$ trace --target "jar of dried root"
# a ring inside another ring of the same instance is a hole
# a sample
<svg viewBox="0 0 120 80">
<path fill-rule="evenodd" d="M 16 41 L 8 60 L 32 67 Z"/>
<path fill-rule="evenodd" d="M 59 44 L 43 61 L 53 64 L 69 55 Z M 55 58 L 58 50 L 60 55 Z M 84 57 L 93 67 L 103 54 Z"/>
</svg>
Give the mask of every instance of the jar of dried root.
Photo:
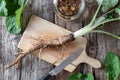
<svg viewBox="0 0 120 80">
<path fill-rule="evenodd" d="M 71 20 L 75 20 L 76 19 L 81 15 L 85 8 L 85 0 L 53 0 L 53 2 L 56 14 L 61 18 L 68 21 Z"/>
</svg>

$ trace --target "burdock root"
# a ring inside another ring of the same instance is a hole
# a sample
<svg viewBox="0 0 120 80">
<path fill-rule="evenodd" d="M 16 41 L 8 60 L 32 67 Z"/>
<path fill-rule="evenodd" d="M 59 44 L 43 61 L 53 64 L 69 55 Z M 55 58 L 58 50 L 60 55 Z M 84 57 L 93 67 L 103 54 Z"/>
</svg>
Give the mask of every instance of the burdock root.
<svg viewBox="0 0 120 80">
<path fill-rule="evenodd" d="M 20 52 L 19 56 L 18 56 L 14 62 L 9 65 L 4 68 L 7 69 L 8 69 L 14 65 L 20 62 L 22 58 L 23 58 L 29 54 L 35 51 L 36 50 L 40 49 L 44 47 L 51 46 L 59 46 L 71 41 L 73 41 L 75 39 L 73 34 L 69 34 L 69 35 L 62 36 L 58 38 L 47 41 L 46 40 L 42 40 L 39 42 L 40 43 L 36 45 L 27 51 L 25 52 Z"/>
</svg>

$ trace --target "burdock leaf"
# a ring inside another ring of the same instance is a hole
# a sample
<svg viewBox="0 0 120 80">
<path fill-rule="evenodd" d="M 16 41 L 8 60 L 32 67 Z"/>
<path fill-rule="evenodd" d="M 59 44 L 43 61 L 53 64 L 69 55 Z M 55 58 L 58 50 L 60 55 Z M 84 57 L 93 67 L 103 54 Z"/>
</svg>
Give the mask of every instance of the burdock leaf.
<svg viewBox="0 0 120 80">
<path fill-rule="evenodd" d="M 120 18 L 120 4 L 115 10 L 115 11 L 119 16 Z"/>
<path fill-rule="evenodd" d="M 81 73 L 74 73 L 76 74 L 71 74 L 73 75 L 69 76 L 68 80 L 81 80 L 79 79 L 83 76 L 82 75 Z"/>
<path fill-rule="evenodd" d="M 119 80 L 117 79 L 120 73 L 120 62 L 118 57 L 115 53 L 111 52 L 109 52 L 106 56 L 104 62 L 105 68 L 105 72 L 107 76 L 107 79 L 110 80 Z"/>
<path fill-rule="evenodd" d="M 8 32 L 12 34 L 16 34 L 20 33 L 21 29 L 20 20 L 22 12 L 24 8 L 24 0 L 19 0 L 18 3 L 20 6 L 21 7 L 16 10 L 14 15 L 11 15 L 6 18 L 6 25 Z"/>
<path fill-rule="evenodd" d="M 70 80 L 94 80 L 94 78 L 92 74 L 90 74 L 86 73 L 86 74 L 77 73 L 72 75 L 67 79 Z"/>
<path fill-rule="evenodd" d="M 16 15 L 12 15 L 14 16 L 8 16 L 6 19 L 6 23 L 7 31 L 12 34 L 18 34 L 21 30 L 21 28 L 18 22 L 17 21 Z"/>
<path fill-rule="evenodd" d="M 7 16 L 8 12 L 7 14 L 6 4 L 5 0 L 0 0 L 0 15 L 5 16 Z"/>
<path fill-rule="evenodd" d="M 102 6 L 102 10 L 103 12 L 107 12 L 109 9 L 114 7 L 118 4 L 119 0 L 104 0 Z M 97 0 L 98 4 L 102 3 L 101 2 L 101 0 Z"/>
</svg>

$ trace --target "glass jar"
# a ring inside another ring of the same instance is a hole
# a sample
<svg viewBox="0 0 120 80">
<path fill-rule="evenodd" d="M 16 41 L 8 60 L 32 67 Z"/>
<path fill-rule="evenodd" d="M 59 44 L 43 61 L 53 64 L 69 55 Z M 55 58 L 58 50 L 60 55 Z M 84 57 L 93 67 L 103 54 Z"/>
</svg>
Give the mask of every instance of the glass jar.
<svg viewBox="0 0 120 80">
<path fill-rule="evenodd" d="M 74 20 L 78 18 L 79 16 L 80 18 L 80 16 L 85 9 L 85 0 L 53 0 L 54 8 L 55 8 L 55 12 L 57 15 L 58 16 L 63 19 L 67 21 Z"/>
</svg>

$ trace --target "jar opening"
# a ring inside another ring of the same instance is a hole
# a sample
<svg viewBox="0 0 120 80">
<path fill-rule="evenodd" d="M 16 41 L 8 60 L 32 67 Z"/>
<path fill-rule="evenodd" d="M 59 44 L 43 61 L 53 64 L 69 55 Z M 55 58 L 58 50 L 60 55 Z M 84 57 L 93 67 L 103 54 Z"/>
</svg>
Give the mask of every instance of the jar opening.
<svg viewBox="0 0 120 80">
<path fill-rule="evenodd" d="M 79 10 L 81 3 L 80 5 L 81 1 L 82 0 L 58 0 L 58 2 L 57 6 L 59 11 L 62 15 L 69 16 L 73 16 L 77 14 Z"/>
<path fill-rule="evenodd" d="M 85 8 L 85 0 L 54 0 L 55 11 L 57 15 L 61 18 L 65 20 L 73 20 L 79 17 L 84 10 Z"/>
</svg>

